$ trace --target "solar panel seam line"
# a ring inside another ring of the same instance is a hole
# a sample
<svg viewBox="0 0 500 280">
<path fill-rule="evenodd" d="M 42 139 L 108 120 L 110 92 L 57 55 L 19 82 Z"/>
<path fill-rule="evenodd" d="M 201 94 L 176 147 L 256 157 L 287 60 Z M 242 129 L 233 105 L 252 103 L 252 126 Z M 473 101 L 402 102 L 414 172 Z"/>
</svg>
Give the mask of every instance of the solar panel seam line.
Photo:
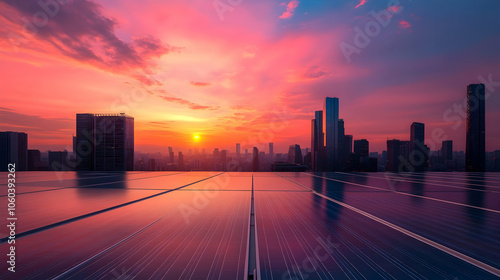
<svg viewBox="0 0 500 280">
<path fill-rule="evenodd" d="M 348 268 L 345 263 L 348 263 L 350 267 L 357 271 L 358 276 L 363 274 L 361 274 L 359 271 L 340 250 L 337 250 L 342 259 L 339 258 L 342 262 L 346 268 Z M 362 257 L 353 250 L 352 246 L 347 245 L 347 243 L 343 241 L 340 241 L 346 248 L 352 252 L 366 264 L 371 267 Z M 326 238 L 320 233 L 316 227 L 314 227 L 314 232 L 311 231 L 310 227 L 306 227 L 306 230 L 313 234 L 317 236 L 321 236 L 322 238 Z M 296 208 L 300 209 L 302 207 L 294 207 L 289 203 L 287 203 L 288 207 L 290 208 L 292 212 L 296 213 L 297 217 L 300 213 L 300 211 L 297 211 Z M 330 257 L 338 264 L 337 258 L 333 254 L 328 252 L 329 248 L 325 248 L 323 243 L 321 245 L 327 252 Z M 322 224 L 322 227 L 330 232 L 330 228 L 329 228 Z M 351 269 L 348 270 L 355 279 L 357 276 L 352 274 Z M 307 221 L 302 219 L 304 225 L 306 225 Z M 315 253 L 313 249 L 313 253 L 316 257 L 316 251 Z M 300 233 L 299 228 L 295 229 Z M 302 236 L 304 240 L 308 239 Z M 308 249 L 312 249 L 310 245 Z M 338 236 L 335 237 L 340 240 Z M 360 238 L 357 239 L 361 240 Z M 317 204 L 317 202 L 314 203 Z"/>
<path fill-rule="evenodd" d="M 262 280 L 261 275 L 260 258 L 258 242 L 258 234 L 257 213 L 255 206 L 255 199 L 254 202 L 254 225 L 255 251 L 255 255 L 256 275 L 257 273 L 255 280 Z M 252 176 L 252 197 L 254 194 L 253 173 Z"/>
<path fill-rule="evenodd" d="M 412 178 L 407 179 L 390 176 L 386 178 L 375 176 L 371 176 L 363 174 L 351 174 L 343 172 L 337 172 L 337 173 L 346 175 L 355 176 L 385 180 L 388 178 L 395 181 L 402 182 L 419 183 L 423 184 L 424 183 L 430 185 L 439 186 L 457 189 L 471 190 L 478 191 L 487 192 L 500 193 L 497 189 L 500 189 L 500 187 L 492 186 L 488 186 L 473 184 L 462 183 L 456 182 L 456 184 L 462 185 L 466 185 L 482 187 L 494 188 L 496 190 L 484 190 L 464 187 L 454 186 L 443 184 L 437 184 L 440 183 L 446 183 L 442 181 L 437 181 L 423 180 Z"/>
<path fill-rule="evenodd" d="M 351 276 L 355 278 L 360 275 L 363 275 L 359 271 L 339 249 L 337 253 L 340 257 L 338 258 L 332 254 L 328 252 L 329 248 L 324 248 L 323 244 L 321 244 L 323 248 L 327 251 L 328 255 L 335 261 L 340 268 L 344 271 L 344 266 Z M 309 226 L 305 228 L 310 234 L 318 236 L 318 235 L 324 238 L 326 237 L 319 233 L 318 229 L 314 226 L 314 233 Z M 300 209 L 302 207 L 293 207 L 289 202 L 285 202 L 289 208 L 294 213 L 298 216 L 300 215 L 300 211 L 297 211 L 296 208 Z M 297 232 L 301 234 L 303 239 L 304 239 L 309 246 L 309 249 L 312 249 L 306 238 L 300 233 L 302 233 L 299 229 L 295 227 Z M 344 242 L 341 243 L 352 252 L 354 252 L 351 247 Z M 301 219 L 303 224 L 305 225 L 307 224 L 307 220 Z M 331 230 L 323 225 L 323 228 L 329 231 Z M 353 273 L 352 267 L 357 273 Z M 313 250 L 313 255 L 317 254 Z M 358 257 L 362 260 L 364 258 Z M 344 272 L 346 275 L 348 273 Z M 358 274 L 357 276 L 354 274 Z"/>
<path fill-rule="evenodd" d="M 165 215 L 152 223 L 144 227 L 138 231 L 132 234 L 116 243 L 100 252 L 80 263 L 60 274 L 55 277 L 51 278 L 53 280 L 61 279 L 61 277 L 63 277 L 70 273 L 74 270 L 84 265 L 94 259 L 105 253 L 110 250 L 116 247 L 122 243 L 135 236 L 153 225 L 165 217 L 167 215 Z"/>
<path fill-rule="evenodd" d="M 18 183 L 29 183 L 40 182 L 44 182 L 59 181 L 57 182 L 68 180 L 73 180 L 76 178 L 73 178 L 69 179 L 65 179 L 59 180 L 55 179 L 39 181 L 21 182 Z M 102 176 L 86 178 L 82 178 L 85 179 L 90 179 L 105 178 L 109 177 L 118 176 L 118 175 L 114 174 L 116 175 Z M 42 176 L 29 176 L 30 178 L 37 177 L 44 177 Z M 6 185 L 9 183 L 0 183 L 0 187 L 2 185 Z M 23 177 L 26 178 L 28 177 Z"/>
<path fill-rule="evenodd" d="M 103 209 L 71 218 L 61 221 L 47 225 L 41 227 L 16 234 L 16 239 L 17 239 L 50 229 L 63 225 L 90 217 L 126 206 L 133 204 L 174 191 L 194 184 L 198 183 L 223 174 L 224 173 L 220 173 L 213 176 L 205 178 L 201 180 L 194 182 L 188 184 L 175 189 L 169 190 L 145 197 L 117 205 Z M 0 238 L 0 245 L 8 241 L 8 237 Z"/>
<path fill-rule="evenodd" d="M 248 280 L 249 274 L 249 265 L 250 245 L 250 236 L 251 224 L 251 220 L 249 219 L 248 227 L 247 228 L 248 236 L 246 244 L 245 264 L 244 275 L 244 279 L 247 280 Z M 252 205 L 250 205 L 249 213 L 249 217 L 251 218 L 252 212 Z M 252 175 L 252 189 L 251 200 L 253 197 L 253 172 Z"/>
<path fill-rule="evenodd" d="M 280 209 L 280 212 L 274 211 L 266 211 L 269 213 L 274 213 L 272 216 L 275 225 L 275 231 L 277 234 L 277 236 L 281 236 L 280 243 L 283 243 L 283 248 L 286 248 L 286 250 L 282 251 L 282 254 L 287 266 L 288 276 L 292 276 L 290 274 L 291 271 L 295 275 L 300 274 L 301 277 L 305 277 L 297 259 L 295 257 L 290 246 L 289 238 L 295 237 L 295 240 L 299 240 L 298 235 L 299 234 L 303 236 L 297 227 L 297 225 L 291 222 L 290 218 L 284 218 L 289 222 L 285 223 L 281 223 L 278 221 L 284 221 L 275 214 L 278 213 L 284 213 L 283 207 L 278 207 L 275 209 Z M 280 206 L 285 205 L 289 205 L 287 201 L 280 199 Z M 287 229 L 293 231 L 293 236 L 285 234 Z M 306 252 L 305 247 L 302 247 L 303 251 Z M 276 207 L 275 204 L 268 204 Z M 291 269 L 288 268 L 289 265 Z M 284 257 L 287 256 L 287 258 Z"/>
<path fill-rule="evenodd" d="M 205 235 L 203 236 L 202 241 L 207 240 L 209 244 L 210 242 L 212 237 L 215 233 L 216 228 L 217 228 L 220 223 L 218 220 L 217 224 L 213 223 L 210 223 L 209 227 L 202 226 L 204 227 L 197 227 L 198 232 L 201 232 L 203 228 L 206 231 L 211 232 L 211 236 Z M 201 258 L 201 254 L 200 256 L 196 256 L 199 252 L 201 249 L 203 253 L 203 242 L 200 242 L 196 248 L 196 249 L 193 254 L 189 260 L 188 265 L 192 263 L 192 262 L 196 262 L 196 258 Z M 181 276 L 185 273 L 189 266 L 185 266 Z M 189 234 L 193 234 L 193 236 L 196 236 L 196 232 L 191 230 Z M 175 261 L 179 260 L 182 254 L 178 254 Z M 185 252 L 188 246 L 183 246 L 182 252 Z M 188 236 L 187 234 L 185 240 L 188 240 Z M 209 219 L 206 219 L 207 224 L 208 223 Z M 208 216 L 212 216 L 211 214 L 207 214 Z M 190 243 L 190 239 L 187 243 L 188 244 Z M 173 266 L 172 266 L 168 269 L 170 270 Z M 210 211 L 210 209 L 207 209 L 207 211 Z"/>
<path fill-rule="evenodd" d="M 424 243 L 440 250 L 451 255 L 471 264 L 488 272 L 500 278 L 500 270 L 486 264 L 468 256 L 445 246 L 414 233 L 410 231 L 388 222 L 382 219 L 356 208 L 344 203 L 337 201 L 319 193 L 315 193 L 315 194 L 338 204 L 356 212 L 385 225 L 407 235 Z"/>
<path fill-rule="evenodd" d="M 451 179 L 456 180 L 465 179 L 473 181 L 493 183 L 498 183 L 498 178 L 494 177 L 487 176 L 487 174 L 483 174 L 486 176 L 473 177 L 469 176 L 464 177 L 462 176 L 460 177 L 457 175 L 461 175 L 458 173 L 453 173 L 456 175 L 451 175 L 439 174 L 439 176 L 436 176 L 436 173 L 430 172 L 426 172 L 432 175 L 432 177 L 434 177 L 440 179 Z M 418 178 L 417 175 L 409 173 L 402 173 L 386 172 L 382 172 L 380 173 L 387 174 L 389 173 L 394 175 L 396 174 L 403 175 L 409 174 L 407 176 L 416 177 Z M 488 179 L 496 179 L 495 181 L 487 180 L 480 180 L 485 178 Z"/>
<path fill-rule="evenodd" d="M 462 250 L 467 250 L 463 253 L 468 254 L 470 251 L 465 248 L 461 247 L 456 244 L 447 242 L 447 241 L 440 239 L 436 240 L 441 244 L 445 246 L 448 246 L 460 248 Z M 433 235 L 428 233 L 422 232 L 424 233 L 420 233 L 422 236 L 430 238 L 434 236 Z M 456 230 L 460 231 L 467 232 L 465 229 L 461 228 L 457 228 L 453 225 L 450 225 Z M 432 224 L 426 229 L 428 230 L 432 227 L 434 227 L 434 224 Z M 484 256 L 479 256 L 473 256 L 474 258 L 481 257 L 479 258 L 484 258 Z M 441 231 L 430 231 L 433 233 L 438 233 Z M 490 237 L 486 237 L 482 236 L 483 240 L 485 238 L 492 239 Z M 451 226 L 447 224 L 446 227 L 450 227 Z M 488 260 L 488 258 L 485 258 L 485 260 Z M 482 237 L 480 235 L 479 238 L 481 238 Z M 487 250 L 486 253 L 489 253 Z M 395 203 L 394 200 L 393 203 Z"/>
<path fill-rule="evenodd" d="M 438 243 L 391 223 L 375 216 L 350 205 L 344 203 L 331 198 L 325 195 L 318 193 L 312 189 L 311 192 L 326 199 L 338 204 L 355 212 L 371 219 L 385 225 L 402 233 L 426 244 L 473 265 L 500 278 L 500 270 L 477 260 L 459 252 Z M 308 188 L 296 182 L 295 183 L 305 188 Z M 293 182 L 293 180 L 283 177 L 284 178 Z"/>
<path fill-rule="evenodd" d="M 305 174 L 316 177 L 321 178 L 332 181 L 358 186 L 366 188 L 369 188 L 383 190 L 388 192 L 392 192 L 398 194 L 427 199 L 441 202 L 466 207 L 468 207 L 485 211 L 496 213 L 500 213 L 500 211 L 492 209 L 486 208 L 470 205 L 444 200 L 439 199 L 425 196 L 416 195 L 404 192 L 396 191 L 392 191 L 388 189 L 378 188 L 379 187 L 368 186 L 351 182 L 344 181 L 331 178 L 308 174 L 309 173 L 303 173 Z M 303 187 L 312 191 L 314 190 L 312 190 L 307 187 Z M 282 177 L 285 178 L 287 177 Z"/>
<path fill-rule="evenodd" d="M 27 192 L 17 193 L 17 195 L 27 194 L 43 192 L 59 190 L 67 189 L 82 188 L 94 187 L 96 186 L 112 184 L 117 183 L 122 183 L 124 182 L 137 180 L 146 179 L 158 177 L 175 175 L 178 174 L 182 174 L 180 173 L 175 173 L 177 174 L 161 175 L 143 178 L 138 178 L 127 180 L 116 181 L 103 183 L 89 185 L 83 186 L 66 187 L 60 188 L 54 188 L 50 189 Z M 0 195 L 0 197 L 4 197 L 8 195 Z M 39 187 L 37 186 L 26 186 L 29 187 Z"/>
<path fill-rule="evenodd" d="M 254 183 L 253 172 L 252 174 L 251 197 L 249 219 L 248 232 L 247 253 L 246 257 L 245 278 L 246 280 L 251 279 L 261 279 L 256 275 L 257 271 L 258 256 L 256 248 L 258 247 L 256 239 L 256 221 L 255 216 L 254 193 Z"/>
</svg>

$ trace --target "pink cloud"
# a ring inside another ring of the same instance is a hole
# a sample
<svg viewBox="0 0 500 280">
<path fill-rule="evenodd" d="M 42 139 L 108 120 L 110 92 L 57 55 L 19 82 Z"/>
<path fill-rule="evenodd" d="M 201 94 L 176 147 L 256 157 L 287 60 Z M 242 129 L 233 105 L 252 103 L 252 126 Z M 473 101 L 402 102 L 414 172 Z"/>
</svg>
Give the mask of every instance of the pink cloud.
<svg viewBox="0 0 500 280">
<path fill-rule="evenodd" d="M 387 10 L 392 13 L 394 14 L 398 13 L 398 12 L 401 8 L 401 6 L 393 6 L 395 5 L 388 7 Z"/>
<path fill-rule="evenodd" d="M 294 14 L 295 9 L 298 7 L 299 3 L 299 1 L 297 0 L 292 0 L 287 4 L 287 8 L 286 12 L 285 12 L 278 18 L 282 19 L 286 19 L 292 17 Z"/>
<path fill-rule="evenodd" d="M 401 20 L 399 23 L 399 28 L 403 29 L 407 29 L 407 28 L 411 27 L 411 25 L 408 21 L 404 20 Z"/>
<path fill-rule="evenodd" d="M 367 0 L 361 0 L 359 4 L 356 6 L 354 7 L 357 8 L 365 4 Z"/>
</svg>

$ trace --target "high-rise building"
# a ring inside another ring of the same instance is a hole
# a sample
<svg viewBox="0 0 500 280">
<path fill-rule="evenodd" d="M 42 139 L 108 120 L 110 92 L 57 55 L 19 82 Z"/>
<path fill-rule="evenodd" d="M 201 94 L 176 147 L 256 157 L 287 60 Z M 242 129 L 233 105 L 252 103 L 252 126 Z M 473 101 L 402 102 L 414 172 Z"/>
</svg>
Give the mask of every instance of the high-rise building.
<svg viewBox="0 0 500 280">
<path fill-rule="evenodd" d="M 324 148 L 323 122 L 323 115 L 322 111 L 315 111 L 315 118 L 311 122 L 311 155 L 312 171 L 319 172 L 324 171 L 324 154 L 323 156 Z"/>
<path fill-rule="evenodd" d="M 485 172 L 485 84 L 470 84 L 467 88 L 467 113 L 466 136 L 466 171 L 473 172 Z"/>
<path fill-rule="evenodd" d="M 409 158 L 409 162 L 413 167 L 414 171 L 419 172 L 425 171 L 427 167 L 428 157 L 428 152 L 424 142 L 425 138 L 425 126 L 423 123 L 413 122 L 411 126 L 410 133 L 410 145 Z"/>
<path fill-rule="evenodd" d="M 301 150 L 300 145 L 294 144 L 296 145 L 291 145 L 289 146 L 288 157 L 288 162 L 290 163 L 294 163 L 302 165 L 303 163 L 302 153 Z"/>
<path fill-rule="evenodd" d="M 182 152 L 179 151 L 178 154 L 178 169 L 180 170 L 184 170 L 185 166 L 184 168 L 184 160 Z"/>
<path fill-rule="evenodd" d="M 359 157 L 369 157 L 369 142 L 366 140 L 368 139 L 362 139 L 358 140 L 354 140 L 354 154 Z"/>
<path fill-rule="evenodd" d="M 339 119 L 338 124 L 338 153 L 339 153 L 338 157 L 339 165 L 339 170 L 344 170 L 345 168 L 345 162 L 347 158 L 344 156 L 346 155 L 345 151 L 344 140 L 345 134 L 344 121 L 343 119 Z"/>
<path fill-rule="evenodd" d="M 100 171 L 126 171 L 133 170 L 134 154 L 134 118 L 123 114 L 77 114 L 77 170 Z"/>
<path fill-rule="evenodd" d="M 173 149 L 172 147 L 168 147 L 169 158 L 169 162 L 172 164 L 174 164 L 175 161 Z"/>
<path fill-rule="evenodd" d="M 221 163 L 225 165 L 227 161 L 227 157 L 228 151 L 226 150 L 222 150 L 220 153 L 221 159 Z"/>
<path fill-rule="evenodd" d="M 442 141 L 441 155 L 443 159 L 444 163 L 445 162 L 453 159 L 453 141 L 451 140 L 445 140 L 447 141 Z"/>
<path fill-rule="evenodd" d="M 258 172 L 259 170 L 259 151 L 257 147 L 253 147 L 253 156 L 252 169 L 254 172 Z"/>
<path fill-rule="evenodd" d="M 399 172 L 400 166 L 400 155 L 401 157 L 400 151 L 401 153 L 400 144 L 400 140 L 392 139 L 394 140 L 387 140 L 387 156 L 386 171 L 395 172 Z"/>
<path fill-rule="evenodd" d="M 274 157 L 274 143 L 270 142 L 269 145 L 269 155 L 270 159 L 273 159 Z"/>
<path fill-rule="evenodd" d="M 408 141 L 402 140 L 404 141 L 400 141 L 400 162 L 401 160 L 404 164 L 405 168 L 409 166 L 410 146 L 410 141 Z M 404 170 L 399 170 L 402 171 L 408 171 L 410 170 L 402 169 Z"/>
<path fill-rule="evenodd" d="M 41 170 L 41 152 L 38 150 L 29 150 L 27 151 L 28 157 L 28 171 L 37 171 Z"/>
<path fill-rule="evenodd" d="M 241 156 L 241 147 L 240 143 L 236 143 L 236 154 L 238 158 Z"/>
<path fill-rule="evenodd" d="M 349 156 L 352 152 L 353 154 L 353 135 L 345 135 L 344 138 L 344 151 L 346 154 L 346 156 Z"/>
<path fill-rule="evenodd" d="M 221 171 L 220 166 L 220 152 L 218 148 L 215 148 L 213 151 L 213 170 L 216 171 Z"/>
<path fill-rule="evenodd" d="M 500 150 L 495 150 L 494 153 L 494 167 L 495 165 L 494 170 L 496 171 L 500 171 Z"/>
<path fill-rule="evenodd" d="M 327 97 L 325 100 L 323 110 L 323 131 L 324 135 L 325 155 L 325 171 L 335 171 L 338 166 L 339 157 L 338 142 L 338 134 L 339 112 L 339 99 L 335 98 Z"/>
<path fill-rule="evenodd" d="M 0 165 L 1 163 L 0 171 L 8 171 L 8 164 L 15 164 L 15 171 L 28 171 L 28 137 L 26 133 L 20 132 L 16 132 L 8 131 L 6 132 L 0 132 Z"/>
<path fill-rule="evenodd" d="M 67 164 L 68 154 L 68 153 L 65 149 L 65 151 L 49 151 L 48 154 L 48 170 L 51 171 L 66 171 L 71 170 L 70 166 Z"/>
</svg>

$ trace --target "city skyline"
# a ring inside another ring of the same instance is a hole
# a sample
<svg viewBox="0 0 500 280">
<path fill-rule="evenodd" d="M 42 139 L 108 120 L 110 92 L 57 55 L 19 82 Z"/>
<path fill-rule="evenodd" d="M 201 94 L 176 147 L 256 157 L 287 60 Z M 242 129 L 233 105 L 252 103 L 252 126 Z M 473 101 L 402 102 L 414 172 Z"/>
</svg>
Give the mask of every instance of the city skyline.
<svg viewBox="0 0 500 280">
<path fill-rule="evenodd" d="M 312 119 L 309 128 L 310 139 L 309 137 L 308 145 L 303 145 L 307 148 L 314 150 L 315 143 L 313 139 L 315 136 L 315 126 L 320 125 L 321 129 L 315 137 L 321 137 L 321 142 L 316 143 L 324 146 L 325 156 L 327 151 L 325 143 L 327 138 L 326 133 L 322 132 L 327 130 L 327 126 L 324 121 L 326 118 L 326 107 L 328 102 L 333 106 L 329 110 L 333 113 L 330 117 L 337 128 L 330 128 L 330 130 L 335 131 L 339 130 L 335 135 L 337 146 L 342 145 L 348 139 L 339 139 L 346 137 L 351 137 L 351 140 L 367 140 L 351 135 L 345 134 L 344 120 L 339 118 L 339 99 L 335 97 L 325 97 L 325 101 L 323 103 L 323 110 L 313 112 L 314 119 Z M 481 101 L 478 105 L 474 104 L 471 105 L 479 107 L 479 112 L 473 113 L 473 117 L 479 114 L 482 116 L 481 122 L 477 117 L 474 118 L 476 123 L 482 122 L 482 127 L 477 129 L 483 132 L 481 138 L 474 143 L 483 143 L 479 149 L 486 152 L 493 152 L 498 150 L 498 146 L 492 145 L 492 150 L 487 150 L 485 143 L 487 138 L 484 133 L 485 129 L 485 106 L 486 102 L 485 101 L 490 93 L 485 93 L 485 84 L 471 84 L 467 86 L 467 95 L 464 102 L 466 111 L 464 116 L 466 127 L 469 120 L 467 112 L 467 108 L 470 102 L 476 102 L 470 100 L 471 91 L 470 87 L 476 88 L 474 87 L 482 86 L 482 90 L 476 94 Z M 226 146 L 227 145 L 219 145 L 212 147 L 201 146 L 200 143 L 203 139 L 199 133 L 192 134 L 190 139 L 187 139 L 187 145 L 174 148 L 178 151 L 193 151 L 191 152 L 214 149 L 229 150 L 237 155 L 239 150 L 241 150 L 241 143 L 235 142 Z M 423 143 L 430 140 L 425 137 L 425 124 L 416 122 L 413 122 L 410 131 L 410 135 L 404 135 L 400 137 L 402 140 L 409 139 L 409 152 L 415 149 L 412 143 L 413 136 L 415 133 L 414 126 L 416 125 L 420 126 L 418 134 L 419 143 Z M 255 145 L 260 147 L 261 151 L 268 153 L 274 151 L 274 142 L 265 143 L 260 139 L 256 139 L 254 134 L 253 137 L 249 137 L 249 142 L 243 142 L 244 146 L 250 149 Z M 172 149 L 172 145 L 166 145 L 159 150 L 143 151 L 136 149 L 135 150 L 139 152 L 152 153 L 160 153 L 164 152 L 168 149 L 167 155 L 171 158 Z M 74 151 L 75 147 L 75 139 L 78 134 L 77 129 L 72 133 L 73 141 L 73 146 L 65 145 L 60 151 L 67 151 L 69 150 Z M 295 141 L 292 138 L 291 142 L 283 143 L 283 148 L 277 153 L 287 153 L 290 143 Z M 88 114 L 87 115 L 117 115 L 115 116 L 124 115 L 126 113 L 105 112 L 106 113 Z M 443 148 L 437 145 L 432 145 L 432 148 L 427 146 L 428 152 L 439 151 Z M 382 150 L 378 150 L 371 148 L 370 151 L 380 153 L 387 152 L 387 146 L 383 146 Z M 39 150 L 35 145 L 31 146 L 28 145 L 28 149 L 34 149 Z M 397 138 L 389 136 L 386 136 L 386 141 Z M 26 133 L 26 131 L 15 131 L 7 130 L 7 132 L 13 132 Z M 48 149 L 44 152 L 55 151 L 58 149 Z M 453 139 L 450 141 L 460 142 L 460 138 L 457 139 Z M 466 151 L 465 146 L 463 150 L 455 149 L 452 151 Z M 469 136 L 470 137 L 467 130 L 467 136 L 463 137 L 466 141 Z M 499 129 L 494 129 L 491 133 L 495 134 Z M 280 116 L 284 119 L 288 118 L 285 114 Z M 338 154 L 338 146 L 336 153 L 331 152 L 331 155 Z M 433 144 L 436 139 L 430 139 Z M 437 128 L 440 132 L 442 132 L 442 128 Z M 237 145 L 233 152 L 233 149 L 235 144 Z M 333 132 L 331 132 L 332 136 L 330 137 L 333 139 Z M 422 147 L 416 149 L 426 149 Z M 341 134 L 339 128 L 341 128 L 342 133 Z M 439 137 L 443 137 L 441 133 Z M 312 160 L 314 160 L 314 156 L 312 156 Z M 79 115 L 84 115 L 86 114 L 76 114 Z M 338 156 L 343 157 L 340 154 Z M 479 134 L 479 132 L 474 133 Z M 479 135 L 475 137 L 480 137 Z M 436 128 L 433 131 L 435 132 Z"/>
<path fill-rule="evenodd" d="M 424 3 L 401 1 L 389 24 L 358 53 L 351 54 L 349 63 L 340 47 L 343 42 L 352 45 L 358 27 L 363 29 L 367 23 L 376 22 L 372 14 L 384 11 L 387 3 L 371 1 L 347 1 L 343 3 L 310 3 L 295 1 L 280 3 L 257 1 L 245 3 L 225 12 L 222 20 L 210 1 L 192 3 L 147 1 L 142 4 L 113 5 L 112 1 L 84 1 L 59 7 L 59 12 L 49 17 L 49 24 L 39 27 L 21 21 L 23 17 L 31 20 L 36 12 L 45 10 L 34 1 L 29 5 L 2 1 L 2 21 L 8 40 L 2 40 L 0 56 L 2 62 L 0 87 L 7 93 L 1 96 L 1 131 L 24 131 L 31 135 L 30 148 L 45 150 L 62 150 L 71 144 L 71 136 L 74 129 L 73 118 L 74 112 L 125 113 L 136 117 L 136 150 L 154 152 L 170 146 L 189 149 L 193 135 L 200 135 L 201 145 L 208 149 L 214 147 L 229 148 L 236 142 L 247 142 L 253 136 L 269 128 L 269 120 L 284 111 L 290 118 L 274 136 L 275 150 L 285 152 L 292 141 L 304 147 L 309 146 L 310 115 L 325 96 L 338 96 L 342 101 L 342 112 L 339 117 L 345 121 L 346 133 L 358 139 L 369 139 L 371 150 L 380 152 L 385 149 L 387 139 L 402 139 L 407 131 L 407 124 L 413 122 L 425 123 L 428 130 L 441 129 L 452 139 L 456 150 L 465 150 L 465 129 L 463 84 L 485 83 L 490 96 L 486 104 L 486 151 L 495 151 L 494 144 L 500 142 L 500 133 L 495 128 L 494 120 L 500 118 L 497 67 L 500 57 L 494 46 L 498 45 L 498 37 L 492 35 L 499 20 L 492 13 L 499 8 L 496 2 L 466 3 L 449 7 L 441 2 L 430 8 Z M 461 20 L 464 13 L 481 15 L 485 19 L 467 23 Z M 156 15 L 148 18 L 137 17 L 132 21 L 125 16 L 133 11 Z M 72 17 L 94 25 L 70 25 L 67 21 Z M 441 12 L 449 9 L 447 24 L 443 26 Z M 64 34 L 74 35 L 74 45 L 64 41 Z M 101 44 L 87 44 L 91 38 L 99 38 Z M 176 9 L 184 11 L 182 15 L 169 12 Z M 39 31 L 35 34 L 30 33 L 33 26 Z M 385 41 L 391 44 L 390 50 L 385 47 Z"/>
<path fill-rule="evenodd" d="M 3 147 L 1 162 L 17 162 L 21 170 L 38 171 L 42 170 L 113 171 L 235 171 L 235 170 L 259 172 L 277 171 L 350 172 L 355 171 L 368 172 L 389 171 L 393 172 L 456 171 L 480 172 L 500 170 L 498 150 L 487 154 L 485 150 L 485 102 L 486 96 L 484 84 L 469 84 L 466 91 L 467 111 L 466 152 L 453 150 L 453 140 L 435 130 L 431 132 L 432 138 L 426 138 L 425 123 L 414 122 L 410 124 L 409 140 L 387 139 L 386 144 L 387 149 L 381 153 L 370 150 L 370 141 L 366 139 L 354 139 L 353 135 L 345 134 L 346 125 L 340 117 L 339 97 L 326 97 L 323 103 L 323 110 L 315 111 L 310 126 L 310 147 L 301 148 L 299 144 L 290 145 L 287 153 L 274 153 L 274 142 L 243 143 L 245 154 L 241 153 L 241 143 L 235 143 L 235 150 L 213 148 L 212 157 L 198 144 L 201 140 L 199 135 L 195 134 L 185 162 L 183 152 L 179 150 L 176 161 L 173 147 L 168 146 L 168 156 L 162 156 L 161 150 L 151 157 L 139 151 L 139 159 L 135 159 L 135 139 L 134 118 L 123 113 L 117 114 L 100 114 L 80 113 L 76 114 L 76 136 L 73 136 L 73 149 L 71 154 L 66 151 L 48 151 L 48 161 L 43 160 L 39 150 L 28 149 L 28 135 L 23 132 L 0 132 Z M 250 147 L 253 153 L 247 153 Z M 431 150 L 430 146 L 438 149 Z"/>
</svg>

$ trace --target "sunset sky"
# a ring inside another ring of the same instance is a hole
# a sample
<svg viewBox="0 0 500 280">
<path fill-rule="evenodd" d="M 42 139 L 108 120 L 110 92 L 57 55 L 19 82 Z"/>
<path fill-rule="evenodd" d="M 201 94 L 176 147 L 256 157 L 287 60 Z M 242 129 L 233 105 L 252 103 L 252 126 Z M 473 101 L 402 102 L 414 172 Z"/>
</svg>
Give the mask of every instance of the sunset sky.
<svg viewBox="0 0 500 280">
<path fill-rule="evenodd" d="M 193 147 L 193 135 L 199 135 L 200 146 L 209 151 L 216 147 L 234 150 L 234 143 L 242 142 L 242 149 L 268 142 L 275 142 L 275 152 L 286 152 L 290 143 L 310 148 L 310 122 L 316 110 L 321 110 L 325 96 L 340 97 L 340 118 L 345 120 L 346 134 L 353 134 L 355 139 L 367 138 L 370 142 L 370 151 L 385 151 L 387 138 L 409 139 L 410 125 L 415 121 L 426 123 L 427 143 L 433 151 L 440 148 L 442 138 L 431 139 L 433 131 L 443 130 L 447 138 L 454 141 L 454 150 L 465 150 L 465 118 L 454 111 L 464 102 L 467 85 L 490 79 L 496 82 L 485 86 L 490 93 L 486 105 L 486 151 L 500 150 L 500 70 L 499 1 L 386 1 L 364 0 L 336 1 L 200 0 L 146 0 L 142 1 L 92 0 L 42 0 L 47 6 L 40 5 L 37 0 L 0 0 L 0 130 L 23 131 L 29 133 L 29 149 L 71 150 L 76 113 L 127 113 L 135 118 L 135 151 L 166 153 L 167 146 L 185 149 Z M 351 55 L 345 56 L 341 46 L 356 46 L 357 30 L 365 31 L 367 26 L 378 26 L 379 30 Z M 382 26 L 374 19 L 377 14 L 390 14 Z"/>
</svg>

